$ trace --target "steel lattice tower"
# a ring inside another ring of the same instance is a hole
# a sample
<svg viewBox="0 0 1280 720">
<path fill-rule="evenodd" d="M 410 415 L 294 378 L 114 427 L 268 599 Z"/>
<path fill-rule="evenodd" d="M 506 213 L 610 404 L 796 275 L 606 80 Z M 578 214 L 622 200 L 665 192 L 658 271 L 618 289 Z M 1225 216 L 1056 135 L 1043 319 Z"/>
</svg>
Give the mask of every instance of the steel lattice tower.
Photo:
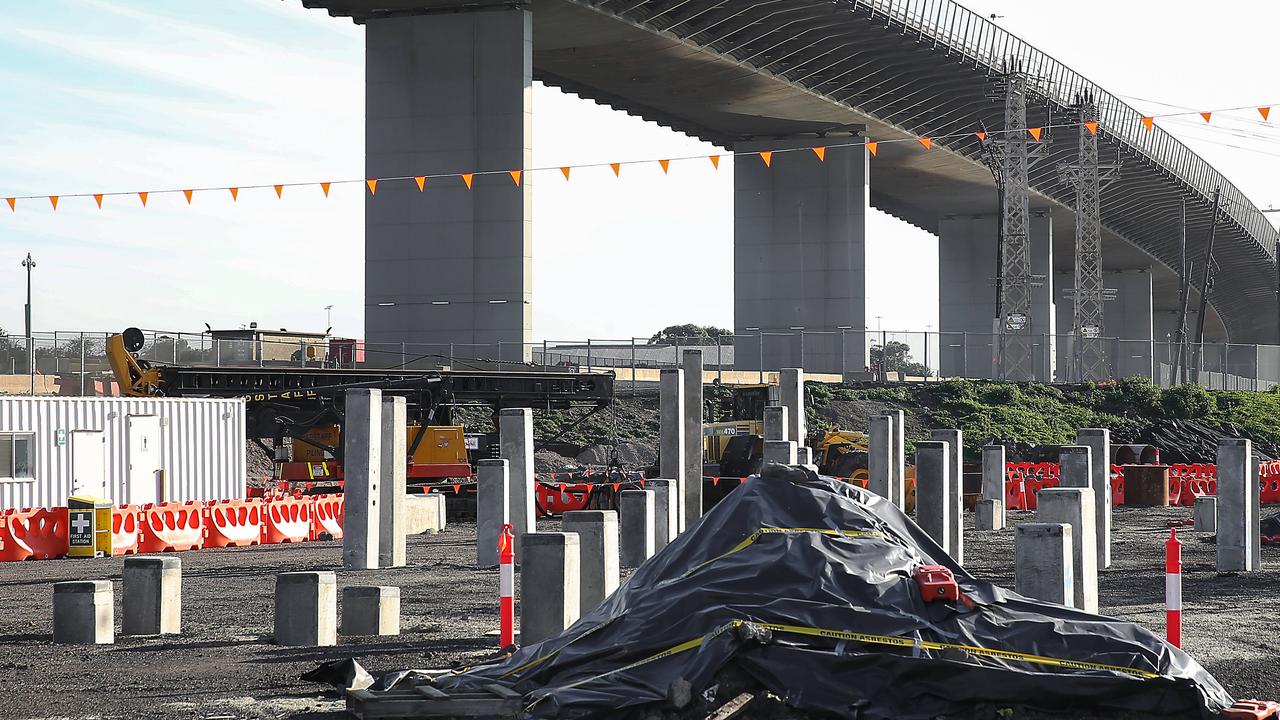
<svg viewBox="0 0 1280 720">
<path fill-rule="evenodd" d="M 999 377 L 1005 380 L 1022 381 L 1035 379 L 1035 368 L 1032 355 L 1031 320 L 1031 263 L 1029 243 L 1029 150 L 1027 114 L 1028 75 L 1018 70 L 1011 70 L 1004 78 L 1005 113 L 1003 138 L 994 141 L 1004 186 L 1004 200 L 1001 205 L 1002 239 L 1001 263 L 1002 271 L 1000 334 Z"/>
</svg>

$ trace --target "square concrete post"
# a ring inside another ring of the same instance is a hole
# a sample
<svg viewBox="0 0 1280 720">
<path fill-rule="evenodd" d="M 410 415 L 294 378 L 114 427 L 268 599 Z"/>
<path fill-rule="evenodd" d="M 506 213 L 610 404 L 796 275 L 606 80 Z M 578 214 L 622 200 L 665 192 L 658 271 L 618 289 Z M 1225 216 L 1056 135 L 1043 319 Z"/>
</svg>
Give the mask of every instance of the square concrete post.
<svg viewBox="0 0 1280 720">
<path fill-rule="evenodd" d="M 327 571 L 317 572 L 291 572 L 279 573 L 276 578 L 274 617 L 274 641 L 276 645 L 295 646 L 336 646 L 337 614 L 337 598 L 335 573 Z"/>
<path fill-rule="evenodd" d="M 979 502 L 975 519 L 975 529 L 980 530 L 1000 530 L 1006 526 L 1007 521 L 1005 504 L 1006 452 L 1003 445 L 989 445 L 982 448 L 982 498 Z"/>
<path fill-rule="evenodd" d="M 621 492 L 619 500 L 619 508 L 621 531 L 621 562 L 624 567 L 639 567 L 654 554 L 654 492 L 650 490 L 629 490 Z"/>
<path fill-rule="evenodd" d="M 797 464 L 797 447 L 795 441 L 764 441 L 763 460 L 766 463 L 775 463 L 789 465 L 793 465 Z"/>
<path fill-rule="evenodd" d="M 701 349 L 685 349 L 683 353 L 684 391 L 684 483 L 683 495 L 680 502 L 685 527 L 691 527 L 702 515 L 703 463 L 703 355 Z"/>
<path fill-rule="evenodd" d="M 496 567 L 499 563 L 498 543 L 501 535 L 501 527 L 506 524 L 510 524 L 510 507 L 508 461 L 503 459 L 482 459 L 477 462 L 477 504 L 476 508 L 477 528 L 476 561 L 480 567 Z"/>
<path fill-rule="evenodd" d="M 182 578 L 180 557 L 133 556 L 125 558 L 122 573 L 122 615 L 122 635 L 146 635 L 177 634 L 181 633 L 181 592 Z"/>
<path fill-rule="evenodd" d="M 923 441 L 916 444 L 916 523 L 950 556 L 955 534 L 951 526 L 954 522 L 950 465 L 951 461 L 951 451 L 949 443 L 942 441 Z"/>
<path fill-rule="evenodd" d="M 788 435 L 789 429 L 787 408 L 783 406 L 766 406 L 764 410 L 764 440 L 784 441 L 790 439 Z"/>
<path fill-rule="evenodd" d="M 868 462 L 869 490 L 885 498 L 892 499 L 892 450 L 893 420 L 889 415 L 869 417 L 868 448 Z"/>
<path fill-rule="evenodd" d="M 982 499 L 977 502 L 975 509 L 975 530 L 1004 530 L 1006 520 L 1003 500 Z"/>
<path fill-rule="evenodd" d="M 559 634 L 580 617 L 580 538 L 574 533 L 529 533 L 524 538 L 526 551 L 520 574 L 520 621 L 521 645 L 525 647 Z"/>
<path fill-rule="evenodd" d="M 663 368 L 660 372 L 660 473 L 663 477 L 675 479 L 679 485 L 676 490 L 677 506 L 676 513 L 678 526 L 676 532 L 682 532 L 686 527 L 684 514 L 682 510 L 682 500 L 685 490 L 684 464 L 686 435 L 684 428 L 685 415 L 684 376 L 683 370 L 676 368 Z"/>
<path fill-rule="evenodd" d="M 395 636 L 400 634 L 400 607 L 401 593 L 399 587 L 389 586 L 347 586 L 342 593 L 342 613 L 340 634 L 346 636 Z"/>
<path fill-rule="evenodd" d="M 515 538 L 515 550 L 517 562 L 522 561 L 521 535 L 536 532 L 536 507 L 534 498 L 535 488 L 533 449 L 533 429 L 532 410 L 528 408 L 505 408 L 500 411 L 500 456 L 508 462 L 508 489 L 509 515 Z"/>
<path fill-rule="evenodd" d="M 1091 465 L 1091 447 L 1080 445 L 1065 445 L 1060 447 L 1059 454 L 1059 475 L 1061 487 L 1092 488 Z"/>
<path fill-rule="evenodd" d="M 1095 507 L 1092 488 L 1073 488 L 1057 487 L 1040 489 L 1037 494 L 1037 520 L 1042 523 L 1063 523 L 1071 525 L 1074 607 L 1090 613 L 1098 613 L 1098 581 L 1097 544 L 1095 536 Z"/>
<path fill-rule="evenodd" d="M 613 511 L 597 510 L 567 511 L 563 516 L 562 528 L 564 532 L 577 534 L 579 538 L 580 556 L 580 610 L 585 613 L 595 608 L 617 589 L 620 583 L 619 528 L 618 512 Z"/>
<path fill-rule="evenodd" d="M 53 642 L 60 644 L 114 644 L 114 612 L 112 583 L 108 580 L 54 582 L 53 595 Z"/>
<path fill-rule="evenodd" d="M 935 429 L 930 432 L 930 440 L 947 442 L 951 455 L 948 461 L 948 467 L 950 479 L 949 500 L 951 505 L 949 513 L 951 519 L 949 527 L 951 537 L 949 554 L 958 563 L 963 564 L 964 549 L 963 536 L 964 525 L 963 488 L 963 435 L 960 429 Z"/>
<path fill-rule="evenodd" d="M 1194 531 L 1198 532 L 1217 533 L 1217 498 L 1213 496 L 1202 496 L 1195 499 L 1193 507 Z"/>
<path fill-rule="evenodd" d="M 1065 523 L 1025 523 L 1014 526 L 1015 550 L 1015 591 L 1023 596 L 1057 604 L 1073 607 L 1075 603 L 1072 526 Z"/>
<path fill-rule="evenodd" d="M 891 479 L 889 500 L 899 508 L 905 510 L 906 506 L 905 449 L 905 413 L 901 410 L 891 410 L 888 414 L 893 424 L 890 453 L 890 459 Z"/>
<path fill-rule="evenodd" d="M 653 491 L 655 496 L 654 507 L 655 524 L 654 537 L 654 548 L 656 553 L 675 540 L 678 526 L 678 520 L 676 516 L 678 501 L 675 496 L 677 485 L 676 481 L 668 479 L 651 479 L 645 481 L 645 488 Z"/>
<path fill-rule="evenodd" d="M 381 391 L 377 389 L 354 389 L 346 391 L 344 403 L 344 420 L 343 431 L 345 480 L 344 485 L 343 566 L 350 569 L 375 569 L 379 567 L 381 474 L 382 468 L 382 402 Z"/>
<path fill-rule="evenodd" d="M 1090 486 L 1094 491 L 1097 508 L 1097 538 L 1099 550 L 1098 559 L 1100 569 L 1111 567 L 1111 553 L 1112 499 L 1110 462 L 1111 456 L 1109 430 L 1104 428 L 1084 428 L 1077 431 L 1076 444 L 1090 447 Z"/>
<path fill-rule="evenodd" d="M 1259 534 L 1259 518 L 1253 515 L 1259 488 L 1253 477 L 1253 462 L 1251 440 L 1239 438 L 1225 438 L 1220 440 L 1217 452 L 1217 547 L 1216 566 L 1218 572 L 1242 572 L 1252 570 L 1254 565 L 1252 536 Z"/>
<path fill-rule="evenodd" d="M 805 408 L 804 379 L 804 372 L 802 368 L 782 368 L 779 373 L 780 391 L 780 399 L 783 406 L 787 408 L 788 438 L 799 446 L 807 444 L 807 434 Z"/>
<path fill-rule="evenodd" d="M 407 463 L 408 459 L 406 399 L 402 396 L 383 396 L 382 401 L 381 432 L 382 452 L 380 493 L 379 562 L 381 567 L 403 567 L 407 564 L 406 541 L 405 500 L 407 489 Z"/>
<path fill-rule="evenodd" d="M 796 464 L 799 465 L 809 467 L 816 467 L 813 462 L 812 449 L 806 446 L 798 446 L 796 450 Z"/>
</svg>

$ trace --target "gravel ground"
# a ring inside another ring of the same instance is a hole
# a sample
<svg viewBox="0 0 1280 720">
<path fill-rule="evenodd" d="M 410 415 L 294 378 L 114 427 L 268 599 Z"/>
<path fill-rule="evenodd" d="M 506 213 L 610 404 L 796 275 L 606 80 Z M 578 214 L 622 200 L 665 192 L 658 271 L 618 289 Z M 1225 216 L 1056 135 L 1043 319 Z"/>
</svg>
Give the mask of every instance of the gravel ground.
<svg viewBox="0 0 1280 720">
<path fill-rule="evenodd" d="M 334 648 L 282 648 L 271 645 L 273 574 L 284 571 L 335 569 L 339 560 L 339 543 L 312 543 L 184 553 L 184 634 L 178 637 L 141 639 L 118 637 L 114 647 L 53 646 L 49 641 L 53 581 L 120 577 L 123 559 L 63 560 L 0 565 L 0 644 L 5 650 L 0 666 L 0 718 L 339 718 L 343 705 L 320 686 L 299 681 L 299 676 L 322 661 L 355 656 L 374 674 L 409 667 L 442 667 L 481 660 L 495 650 L 497 571 L 473 570 L 474 525 L 458 524 L 439 534 L 409 538 L 409 569 L 339 573 L 339 584 L 388 584 L 402 587 L 402 635 L 397 638 L 342 638 Z M 1265 571 L 1239 576 L 1218 576 L 1213 569 L 1213 548 L 1188 529 L 1184 534 L 1184 646 L 1239 697 L 1280 697 L 1280 682 L 1273 671 L 1280 646 L 1280 625 L 1270 601 L 1280 583 L 1280 549 L 1264 548 Z M 1100 575 L 1103 612 L 1163 632 L 1163 544 L 1169 520 L 1189 518 L 1189 510 L 1117 509 L 1113 567 Z M 966 566 L 974 575 L 1012 586 L 1012 535 L 1007 532 L 966 533 Z M 1010 513 L 1012 522 L 1031 520 L 1030 513 Z M 552 530 L 557 523 L 539 523 Z"/>
</svg>

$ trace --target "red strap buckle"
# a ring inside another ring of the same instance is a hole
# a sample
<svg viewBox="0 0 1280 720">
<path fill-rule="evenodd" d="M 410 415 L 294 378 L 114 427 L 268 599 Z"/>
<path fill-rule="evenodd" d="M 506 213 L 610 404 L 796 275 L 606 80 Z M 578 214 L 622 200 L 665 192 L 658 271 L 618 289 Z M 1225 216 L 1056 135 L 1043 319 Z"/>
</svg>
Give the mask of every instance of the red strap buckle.
<svg viewBox="0 0 1280 720">
<path fill-rule="evenodd" d="M 1225 718 L 1243 720 L 1265 720 L 1276 717 L 1280 710 L 1280 703 L 1270 701 L 1248 700 L 1237 700 L 1234 705 L 1221 711 L 1218 716 Z"/>
</svg>

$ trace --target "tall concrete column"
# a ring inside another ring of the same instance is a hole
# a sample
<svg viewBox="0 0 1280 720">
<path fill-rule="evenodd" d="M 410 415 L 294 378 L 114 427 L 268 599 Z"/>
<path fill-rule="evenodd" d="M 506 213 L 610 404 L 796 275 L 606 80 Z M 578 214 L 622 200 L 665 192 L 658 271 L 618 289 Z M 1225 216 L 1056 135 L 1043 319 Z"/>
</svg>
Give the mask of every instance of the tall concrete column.
<svg viewBox="0 0 1280 720">
<path fill-rule="evenodd" d="M 579 537 L 580 559 L 580 611 L 589 612 L 616 590 L 620 583 L 619 526 L 618 513 L 614 511 L 596 510 L 582 510 L 563 513 L 562 532 L 575 534 Z"/>
<path fill-rule="evenodd" d="M 1136 375 L 1152 379 L 1155 362 L 1166 359 L 1163 349 L 1157 354 L 1154 338 L 1164 339 L 1164 334 L 1155 334 L 1155 314 L 1153 308 L 1152 276 L 1148 268 L 1104 272 L 1103 277 L 1103 288 L 1113 294 L 1113 299 L 1104 301 L 1103 336 L 1114 339 L 1103 344 L 1112 377 L 1121 378 Z M 1072 333 L 1074 276 L 1071 272 L 1056 275 L 1054 287 L 1057 297 L 1057 326 L 1063 335 Z M 1057 347 L 1060 380 L 1074 380 L 1067 373 L 1074 356 L 1073 338 L 1067 337 Z"/>
<path fill-rule="evenodd" d="M 702 516 L 703 462 L 703 357 L 701 349 L 684 349 L 682 359 L 684 378 L 684 454 L 683 467 L 684 489 L 680 504 L 685 527 L 690 527 Z"/>
<path fill-rule="evenodd" d="M 952 555 L 952 544 L 955 534 L 951 528 L 956 519 L 952 513 L 951 451 L 948 443 L 943 441 L 923 441 L 916 444 L 916 522 L 948 555 Z"/>
<path fill-rule="evenodd" d="M 1239 438 L 1227 438 L 1220 440 L 1217 452 L 1217 552 L 1216 567 L 1218 572 L 1243 572 L 1253 570 L 1255 565 L 1253 535 L 1259 535 L 1259 519 L 1255 513 L 1258 501 L 1259 489 L 1250 466 L 1254 464 L 1251 440 Z"/>
<path fill-rule="evenodd" d="M 517 561 L 522 561 L 521 538 L 524 534 L 536 532 L 535 480 L 534 475 L 532 410 L 528 408 L 505 408 L 500 411 L 499 420 L 500 449 L 501 457 L 508 462 L 509 515 L 515 537 L 515 550 Z"/>
<path fill-rule="evenodd" d="M 1094 491 L 1097 509 L 1096 522 L 1096 532 L 1099 549 L 1098 554 L 1099 568 L 1111 567 L 1112 494 L 1110 462 L 1111 456 L 1109 428 L 1082 428 L 1077 431 L 1076 444 L 1090 447 L 1090 486 Z"/>
<path fill-rule="evenodd" d="M 676 513 L 678 525 L 677 534 L 685 529 L 685 516 L 682 509 L 682 499 L 685 491 L 684 466 L 686 436 L 684 431 L 685 411 L 684 383 L 683 370 L 678 368 L 663 368 L 660 372 L 660 445 L 659 452 L 661 477 L 674 479 L 677 483 L 676 493 L 677 505 Z"/>
<path fill-rule="evenodd" d="M 785 441 L 793 438 L 788 437 L 789 432 L 788 409 L 783 406 L 766 406 L 764 410 L 764 440 Z"/>
<path fill-rule="evenodd" d="M 982 491 L 975 518 L 975 529 L 980 530 L 1000 530 L 1006 526 L 1005 488 L 1006 484 L 1006 448 L 1001 445 L 987 445 L 982 448 Z"/>
<path fill-rule="evenodd" d="M 931 440 L 944 442 L 948 444 L 950 455 L 948 462 L 950 473 L 950 486 L 948 490 L 949 514 L 951 521 L 948 527 L 951 534 L 949 553 L 957 563 L 963 563 L 963 532 L 964 528 L 963 493 L 963 432 L 958 429 L 935 429 L 930 432 Z"/>
<path fill-rule="evenodd" d="M 510 497 L 508 460 L 485 458 L 477 461 L 477 496 L 476 500 L 477 536 L 476 552 L 477 564 L 481 567 L 497 567 L 501 558 L 498 547 L 502 526 L 510 523 Z"/>
<path fill-rule="evenodd" d="M 381 433 L 382 437 L 381 480 L 379 498 L 379 563 L 381 567 L 404 567 L 407 563 L 405 508 L 407 485 L 407 420 L 406 399 L 402 396 L 383 396 L 382 401 Z"/>
<path fill-rule="evenodd" d="M 891 482 L 889 499 L 896 506 L 905 511 L 906 506 L 905 449 L 905 413 L 901 410 L 892 410 L 887 413 L 892 422 L 892 431 L 890 455 Z"/>
<path fill-rule="evenodd" d="M 381 495 L 382 449 L 382 402 L 381 391 L 377 389 L 353 389 L 345 392 L 343 433 L 345 479 L 344 483 L 343 564 L 348 569 L 375 569 L 379 567 L 380 529 L 379 499 Z"/>
<path fill-rule="evenodd" d="M 678 483 L 670 479 L 650 479 L 645 481 L 645 488 L 654 491 L 654 548 L 655 552 L 659 551 L 675 540 L 679 523 L 676 515 L 679 503 L 675 493 L 678 488 Z"/>
<path fill-rule="evenodd" d="M 996 268 L 999 216 L 947 216 L 938 224 L 939 326 L 942 338 L 939 358 L 941 374 L 946 377 L 994 378 L 992 339 L 996 289 L 992 281 Z M 1035 362 L 1035 380 L 1053 381 L 1056 362 L 1053 337 L 1057 329 L 1052 264 L 1052 220 L 1047 210 L 1031 210 L 1028 239 L 1033 274 L 1045 277 L 1043 284 L 1032 287 L 1030 319 Z"/>
<path fill-rule="evenodd" d="M 1015 553 L 1015 589 L 1020 595 L 1070 607 L 1075 604 L 1072 525 L 1064 523 L 1024 523 L 1014 527 Z"/>
<path fill-rule="evenodd" d="M 1054 524 L 1063 523 L 1071 526 L 1074 607 L 1089 613 L 1098 613 L 1098 581 L 1097 544 L 1095 536 L 1095 508 L 1092 488 L 1055 487 L 1041 489 L 1037 494 L 1037 522 Z"/>
<path fill-rule="evenodd" d="M 828 147 L 821 162 L 807 148 L 827 143 L 815 138 L 777 139 L 736 142 L 734 212 L 735 335 L 755 342 L 735 355 L 735 367 L 740 370 L 773 370 L 786 366 L 802 366 L 814 373 L 840 373 L 842 365 L 861 371 L 867 364 L 865 277 L 866 219 L 869 207 L 868 155 L 862 146 Z M 769 166 L 751 152 L 774 151 Z M 790 333 L 790 337 L 770 336 L 770 332 Z M 807 331 L 800 342 L 800 327 Z"/>
<path fill-rule="evenodd" d="M 868 459 L 869 490 L 885 498 L 891 498 L 893 420 L 888 415 L 869 418 Z"/>
<path fill-rule="evenodd" d="M 780 398 L 782 404 L 787 410 L 788 440 L 794 441 L 799 447 L 807 444 L 807 431 L 805 409 L 804 378 L 804 370 L 800 368 L 784 368 L 779 372 Z"/>
<path fill-rule="evenodd" d="M 430 179 L 421 192 L 412 180 L 378 184 L 376 195 L 366 193 L 365 337 L 368 343 L 431 343 L 440 348 L 450 344 L 509 360 L 524 360 L 531 340 L 531 241 L 532 177 L 527 173 L 517 188 L 505 171 L 532 167 L 532 15 L 527 9 L 504 9 L 437 13 L 369 20 L 366 24 L 366 174 L 367 178 L 406 177 L 474 171 L 504 171 L 494 175 L 475 175 L 470 191 L 458 175 Z"/>
</svg>

